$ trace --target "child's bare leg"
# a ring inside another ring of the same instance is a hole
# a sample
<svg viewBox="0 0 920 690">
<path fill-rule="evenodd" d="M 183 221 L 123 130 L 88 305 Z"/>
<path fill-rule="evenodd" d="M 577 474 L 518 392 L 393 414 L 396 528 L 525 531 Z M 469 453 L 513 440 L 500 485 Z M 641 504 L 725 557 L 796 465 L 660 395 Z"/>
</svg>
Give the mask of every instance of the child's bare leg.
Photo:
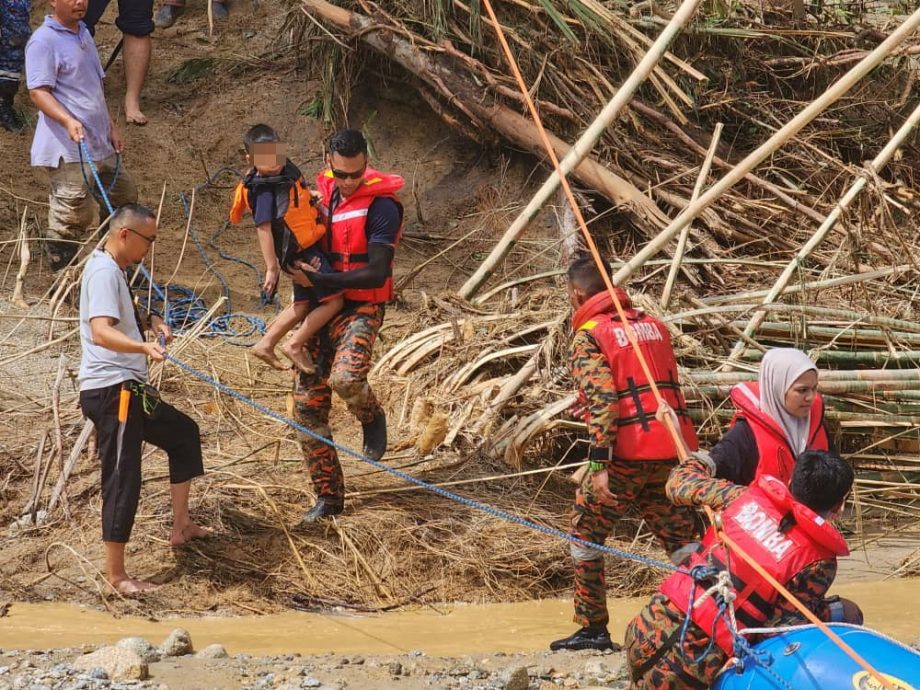
<svg viewBox="0 0 920 690">
<path fill-rule="evenodd" d="M 342 308 L 344 304 L 344 298 L 339 296 L 326 302 L 322 303 L 306 314 L 300 327 L 293 333 L 291 338 L 282 346 L 282 351 L 294 364 L 298 369 L 307 374 L 315 373 L 315 366 L 305 346 Z"/>
<path fill-rule="evenodd" d="M 308 305 L 301 303 L 294 303 L 285 308 L 269 325 L 264 336 L 251 348 L 252 354 L 276 369 L 283 370 L 288 368 L 275 356 L 274 349 L 280 339 L 303 319 L 307 313 Z"/>
</svg>

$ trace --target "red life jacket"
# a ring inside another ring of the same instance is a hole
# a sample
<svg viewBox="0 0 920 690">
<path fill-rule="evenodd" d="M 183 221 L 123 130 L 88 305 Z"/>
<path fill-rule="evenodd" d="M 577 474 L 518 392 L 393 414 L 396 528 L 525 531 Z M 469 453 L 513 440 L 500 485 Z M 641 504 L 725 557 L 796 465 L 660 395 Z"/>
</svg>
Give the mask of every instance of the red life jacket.
<svg viewBox="0 0 920 690">
<path fill-rule="evenodd" d="M 362 183 L 350 196 L 341 198 L 328 219 L 329 227 L 325 242 L 330 261 L 335 271 L 349 271 L 359 269 L 368 264 L 368 238 L 366 234 L 366 219 L 371 204 L 377 197 L 389 197 L 403 208 L 395 194 L 404 186 L 404 179 L 397 175 L 384 173 L 368 168 Z M 392 261 L 388 277 L 381 287 L 369 289 L 348 289 L 344 291 L 344 299 L 370 303 L 385 303 L 393 298 Z M 317 176 L 317 184 L 323 198 L 324 204 L 328 207 L 335 191 L 335 181 L 330 169 Z M 402 233 L 401 224 L 396 241 L 397 246 Z"/>
<path fill-rule="evenodd" d="M 785 483 L 774 477 L 761 476 L 738 498 L 722 512 L 722 522 L 725 533 L 784 587 L 801 570 L 817 561 L 834 559 L 849 553 L 845 540 L 832 525 L 792 497 Z M 774 606 L 779 593 L 740 557 L 733 554 L 730 559 L 731 580 L 737 595 L 734 605 L 739 628 L 760 626 L 774 615 Z M 708 597 L 692 609 L 691 620 L 707 634 L 711 634 L 715 622 L 715 642 L 729 655 L 733 649 L 732 636 L 723 619 L 718 616 L 718 607 L 713 597 Z M 688 569 L 698 565 L 711 565 L 723 571 L 729 562 L 725 547 L 718 543 L 714 530 L 710 526 L 698 551 L 692 555 Z M 694 580 L 683 571 L 672 574 L 659 588 L 677 608 L 687 613 Z M 796 522 L 786 533 L 780 533 L 778 527 L 783 518 L 791 513 Z M 700 583 L 693 596 L 699 597 L 710 584 Z"/>
<path fill-rule="evenodd" d="M 282 195 L 287 187 L 288 201 L 287 209 L 282 220 L 286 228 L 293 237 L 297 246 L 290 249 L 293 251 L 305 249 L 318 241 L 326 231 L 322 216 L 306 182 L 299 170 L 294 164 L 288 161 L 280 174 L 272 177 L 260 177 L 253 169 L 235 188 L 229 218 L 231 223 L 240 224 L 247 209 L 252 213 L 255 196 L 260 187 L 275 187 L 280 188 Z M 287 257 L 279 256 L 279 261 L 285 266 Z"/>
<path fill-rule="evenodd" d="M 605 356 L 614 378 L 619 407 L 617 424 L 618 428 L 613 454 L 617 459 L 641 461 L 669 460 L 678 456 L 675 445 L 666 427 L 655 418 L 658 405 L 623 325 L 614 309 L 610 295 L 605 291 L 590 297 L 573 315 L 573 328 L 589 331 Z M 678 415 L 680 431 L 689 448 L 695 451 L 698 447 L 697 436 L 678 382 L 678 371 L 668 332 L 661 322 L 639 310 L 633 309 L 626 293 L 618 288 L 617 294 L 653 377 L 662 396 Z"/>
<path fill-rule="evenodd" d="M 791 479 L 795 459 L 795 455 L 781 426 L 770 416 L 760 409 L 760 395 L 759 384 L 752 382 L 745 382 L 732 387 L 731 398 L 737 409 L 732 426 L 739 417 L 746 420 L 753 431 L 759 455 L 755 478 L 765 475 L 776 477 L 788 485 Z M 816 394 L 810 411 L 807 449 L 820 450 L 829 450 L 829 442 L 824 424 L 824 403 L 820 394 Z"/>
</svg>

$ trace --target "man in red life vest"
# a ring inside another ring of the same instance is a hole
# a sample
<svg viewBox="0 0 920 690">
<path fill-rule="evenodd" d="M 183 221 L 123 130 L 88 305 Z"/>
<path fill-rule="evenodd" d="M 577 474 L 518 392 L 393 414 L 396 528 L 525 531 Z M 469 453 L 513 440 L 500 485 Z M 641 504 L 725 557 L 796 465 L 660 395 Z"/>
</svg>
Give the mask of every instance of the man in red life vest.
<svg viewBox="0 0 920 690">
<path fill-rule="evenodd" d="M 342 311 L 329 322 L 322 332 L 307 345 L 316 367 L 315 374 L 299 373 L 295 383 L 295 410 L 298 421 L 324 438 L 331 439 L 331 429 L 328 423 L 331 404 L 331 391 L 336 391 L 363 426 L 363 454 L 378 461 L 387 449 L 386 417 L 367 380 L 374 343 L 383 321 L 385 305 L 393 296 L 392 268 L 394 255 L 402 230 L 403 208 L 395 194 L 405 185 L 402 176 L 378 172 L 368 166 L 367 142 L 358 130 L 345 129 L 334 133 L 328 142 L 327 169 L 317 177 L 317 184 L 326 211 L 328 229 L 324 239 L 324 249 L 335 272 L 321 274 L 308 264 L 298 263 L 300 270 L 292 272 L 292 280 L 301 285 L 344 290 L 345 303 Z M 308 524 L 342 512 L 344 505 L 344 478 L 335 448 L 305 435 L 301 443 L 317 496 L 315 505 L 303 516 L 301 524 Z"/>
<path fill-rule="evenodd" d="M 590 256 L 574 260 L 568 272 L 568 290 L 574 310 L 571 372 L 583 401 L 590 440 L 588 473 L 577 493 L 570 534 L 592 543 L 603 543 L 633 504 L 668 554 L 677 554 L 701 534 L 693 510 L 671 505 L 664 493 L 665 484 L 672 468 L 676 465 L 677 451 L 666 427 L 655 418 L 658 405 L 626 331 L 631 328 L 661 394 L 677 414 L 678 428 L 688 447 L 697 448 L 697 440 L 678 381 L 677 366 L 666 327 L 656 319 L 632 307 L 626 292 L 617 288 L 617 296 L 626 313 L 627 323 L 620 320 L 599 270 Z M 582 627 L 571 636 L 551 643 L 552 650 L 604 649 L 613 647 L 607 628 L 608 619 L 603 552 L 573 542 L 570 549 L 575 562 L 575 621 Z"/>
<path fill-rule="evenodd" d="M 842 508 L 853 481 L 853 469 L 839 457 L 826 451 L 808 450 L 797 457 L 789 486 L 769 474 L 757 478 L 749 488 L 712 477 L 716 465 L 704 454 L 697 454 L 674 470 L 667 485 L 668 496 L 680 505 L 707 505 L 722 512 L 721 521 L 725 533 L 771 575 L 822 620 L 862 624 L 862 613 L 852 601 L 824 597 L 837 572 L 837 558 L 848 554 L 846 543 L 830 522 Z M 679 688 L 708 688 L 733 652 L 733 638 L 715 599 L 708 597 L 693 606 L 685 633 L 680 634 L 692 599 L 697 600 L 715 581 L 713 572 L 724 571 L 729 563 L 738 628 L 793 625 L 805 622 L 801 614 L 740 557 L 727 553 L 710 527 L 700 547 L 685 567 L 706 566 L 714 567 L 698 582 L 685 572 L 674 573 L 662 585 L 642 612 L 629 624 L 626 634 L 627 656 L 635 690 L 675 690 Z"/>
</svg>

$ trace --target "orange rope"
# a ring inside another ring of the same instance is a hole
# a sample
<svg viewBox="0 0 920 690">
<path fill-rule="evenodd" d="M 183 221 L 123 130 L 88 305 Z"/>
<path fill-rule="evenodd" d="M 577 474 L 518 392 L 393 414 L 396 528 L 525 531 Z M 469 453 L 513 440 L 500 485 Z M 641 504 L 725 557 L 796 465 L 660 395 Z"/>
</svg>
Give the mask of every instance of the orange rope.
<svg viewBox="0 0 920 690">
<path fill-rule="evenodd" d="M 551 161 L 590 252 L 597 266 L 629 340 L 647 380 L 652 393 L 659 405 L 665 403 L 662 396 L 618 297 L 613 284 L 566 177 L 562 172 L 558 158 L 546 132 L 506 38 L 490 0 L 482 0 L 496 32 L 496 36 L 537 129 L 542 143 Z M 893 684 L 872 667 L 826 625 L 721 530 L 716 529 L 716 523 L 712 509 L 705 505 L 706 513 L 718 535 L 728 547 L 742 558 L 810 621 L 818 627 L 856 663 L 879 681 L 886 690 L 897 690 Z M 680 462 L 684 462 L 689 458 L 681 437 L 671 415 L 667 413 L 664 417 L 664 423 L 674 442 Z"/>
</svg>

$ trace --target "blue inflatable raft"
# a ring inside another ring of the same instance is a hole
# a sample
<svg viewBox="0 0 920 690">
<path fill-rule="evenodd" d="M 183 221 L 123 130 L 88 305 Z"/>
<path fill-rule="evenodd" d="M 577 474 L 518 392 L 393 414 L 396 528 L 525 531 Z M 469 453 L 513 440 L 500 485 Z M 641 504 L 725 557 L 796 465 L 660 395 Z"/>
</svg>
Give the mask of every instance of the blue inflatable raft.
<svg viewBox="0 0 920 690">
<path fill-rule="evenodd" d="M 761 663 L 746 662 L 743 669 L 728 669 L 717 678 L 712 690 L 866 690 L 882 690 L 883 686 L 858 665 L 816 626 L 805 626 L 766 639 L 753 646 Z M 830 624 L 831 628 L 872 667 L 887 678 L 897 690 L 920 690 L 920 654 L 904 645 L 881 634 L 863 627 L 840 624 Z"/>
</svg>

